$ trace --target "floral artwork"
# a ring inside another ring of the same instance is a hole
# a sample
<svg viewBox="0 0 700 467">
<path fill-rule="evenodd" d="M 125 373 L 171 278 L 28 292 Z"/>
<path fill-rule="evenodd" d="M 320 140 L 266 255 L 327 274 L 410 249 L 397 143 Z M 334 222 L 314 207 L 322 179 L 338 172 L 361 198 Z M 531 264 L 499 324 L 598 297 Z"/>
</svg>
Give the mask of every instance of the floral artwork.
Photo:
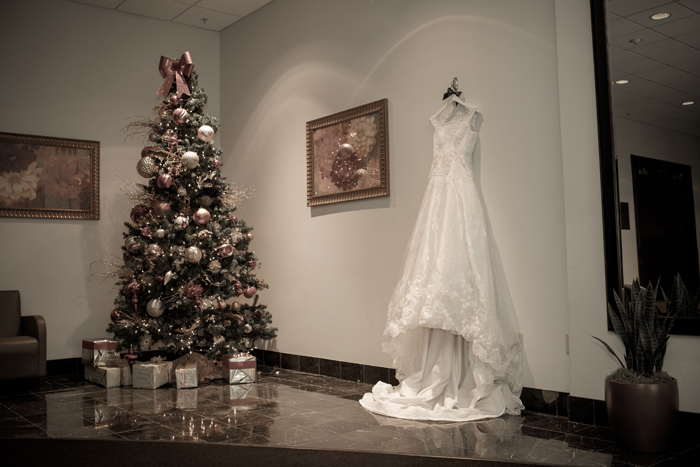
<svg viewBox="0 0 700 467">
<path fill-rule="evenodd" d="M 99 153 L 99 142 L 94 142 L 0 133 L 0 215 L 7 217 L 35 217 L 99 219 L 98 186 L 98 175 L 97 168 Z"/>
<path fill-rule="evenodd" d="M 386 122 L 387 99 L 380 101 L 307 123 L 307 146 L 308 196 L 308 206 L 372 197 L 388 195 L 388 156 Z"/>
</svg>

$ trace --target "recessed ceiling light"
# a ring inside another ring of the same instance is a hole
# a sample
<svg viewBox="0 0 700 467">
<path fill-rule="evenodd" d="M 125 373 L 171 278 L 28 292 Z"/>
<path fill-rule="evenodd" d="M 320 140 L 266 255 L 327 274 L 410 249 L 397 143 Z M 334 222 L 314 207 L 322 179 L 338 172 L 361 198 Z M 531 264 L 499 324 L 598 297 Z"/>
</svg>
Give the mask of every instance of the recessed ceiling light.
<svg viewBox="0 0 700 467">
<path fill-rule="evenodd" d="M 632 38 L 634 39 L 630 39 L 629 42 L 634 44 L 637 45 L 643 41 L 643 39 L 641 38 Z"/>
<path fill-rule="evenodd" d="M 681 104 L 685 106 L 689 105 L 693 105 L 694 103 L 694 101 L 686 101 L 688 102 L 684 102 Z"/>
<path fill-rule="evenodd" d="M 623 79 L 613 82 L 616 84 L 621 85 L 628 84 L 629 82 L 629 80 Z"/>
<path fill-rule="evenodd" d="M 667 12 L 660 12 L 650 16 L 651 19 L 656 20 L 662 20 L 667 18 L 671 16 L 671 13 Z"/>
</svg>

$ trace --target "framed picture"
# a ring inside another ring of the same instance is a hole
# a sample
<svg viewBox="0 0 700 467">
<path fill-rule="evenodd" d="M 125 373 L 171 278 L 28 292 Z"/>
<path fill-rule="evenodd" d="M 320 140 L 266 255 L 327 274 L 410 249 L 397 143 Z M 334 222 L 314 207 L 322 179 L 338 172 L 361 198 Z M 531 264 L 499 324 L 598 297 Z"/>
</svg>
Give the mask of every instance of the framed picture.
<svg viewBox="0 0 700 467">
<path fill-rule="evenodd" d="M 67 219 L 99 219 L 99 142 L 15 134 L 0 133 L 0 217 L 11 217 Z"/>
<path fill-rule="evenodd" d="M 306 123 L 307 149 L 307 206 L 313 206 L 389 195 L 388 99 L 384 99 L 315 120 Z"/>
</svg>

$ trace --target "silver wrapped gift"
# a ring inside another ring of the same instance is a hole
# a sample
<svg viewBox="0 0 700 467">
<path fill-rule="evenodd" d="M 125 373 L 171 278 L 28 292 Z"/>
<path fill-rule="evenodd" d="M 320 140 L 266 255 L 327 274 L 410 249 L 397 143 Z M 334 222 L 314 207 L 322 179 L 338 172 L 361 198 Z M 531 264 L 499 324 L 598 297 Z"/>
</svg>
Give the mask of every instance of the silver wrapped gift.
<svg viewBox="0 0 700 467">
<path fill-rule="evenodd" d="M 224 380 L 229 384 L 235 384 L 254 383 L 257 379 L 257 370 L 255 357 L 246 352 L 222 357 L 222 371 Z"/>
<path fill-rule="evenodd" d="M 119 365 L 118 341 L 104 338 L 89 338 L 82 341 L 82 364 L 89 365 L 94 367 L 111 366 L 115 367 Z"/>
<path fill-rule="evenodd" d="M 191 389 L 187 389 L 177 390 L 176 397 L 176 408 L 181 409 L 197 409 L 198 393 L 198 388 L 193 388 Z"/>
<path fill-rule="evenodd" d="M 172 362 L 136 362 L 133 366 L 133 388 L 138 389 L 156 389 L 170 382 L 172 371 Z"/>
<path fill-rule="evenodd" d="M 85 379 L 106 388 L 125 386 L 132 386 L 132 375 L 127 361 L 120 359 L 118 367 L 106 367 L 108 366 L 95 367 L 88 365 L 84 365 L 84 375 Z"/>
<path fill-rule="evenodd" d="M 223 403 L 233 407 L 240 407 L 242 408 L 255 406 L 258 404 L 257 387 L 254 383 L 243 383 L 245 384 L 228 385 L 228 390 L 224 390 L 223 397 Z"/>
<path fill-rule="evenodd" d="M 173 379 L 177 388 L 177 389 L 194 388 L 198 387 L 198 377 L 197 362 L 191 359 L 187 359 L 187 355 L 180 358 L 173 362 L 174 370 L 174 374 Z"/>
</svg>

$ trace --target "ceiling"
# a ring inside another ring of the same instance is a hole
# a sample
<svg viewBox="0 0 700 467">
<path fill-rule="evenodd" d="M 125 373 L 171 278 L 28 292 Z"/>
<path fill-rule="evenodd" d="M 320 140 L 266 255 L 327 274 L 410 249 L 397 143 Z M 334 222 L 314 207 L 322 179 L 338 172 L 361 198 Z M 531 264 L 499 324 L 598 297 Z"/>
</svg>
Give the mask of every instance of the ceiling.
<svg viewBox="0 0 700 467">
<path fill-rule="evenodd" d="M 110 9 L 192 26 L 215 31 L 220 31 L 266 4 L 272 0 L 71 0 L 76 2 L 88 4 Z"/>
<path fill-rule="evenodd" d="M 613 114 L 631 119 L 700 137 L 700 0 L 608 0 L 608 35 L 612 86 Z M 661 12 L 671 13 L 669 18 L 654 21 L 650 16 Z M 614 84 L 619 80 L 629 80 L 628 84 Z M 683 105 L 684 102 L 696 102 L 691 105 Z"/>
</svg>

